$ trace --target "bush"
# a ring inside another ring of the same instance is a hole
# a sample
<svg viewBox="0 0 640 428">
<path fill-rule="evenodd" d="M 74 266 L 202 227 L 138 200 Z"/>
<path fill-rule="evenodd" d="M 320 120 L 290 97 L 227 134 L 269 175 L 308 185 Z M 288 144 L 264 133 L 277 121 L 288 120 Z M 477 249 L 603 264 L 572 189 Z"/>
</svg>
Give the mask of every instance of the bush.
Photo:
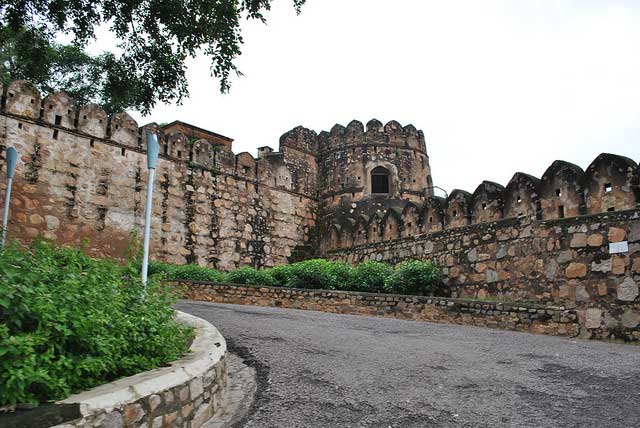
<svg viewBox="0 0 640 428">
<path fill-rule="evenodd" d="M 296 288 L 325 289 L 333 290 L 336 289 L 346 289 L 353 281 L 353 268 L 346 264 L 341 262 L 332 262 L 322 259 L 311 259 L 289 265 L 288 273 L 288 280 L 285 286 Z"/>
<path fill-rule="evenodd" d="M 252 267 L 241 267 L 226 274 L 224 278 L 226 282 L 238 284 L 265 285 L 272 285 L 272 279 L 266 270 L 259 270 Z"/>
<path fill-rule="evenodd" d="M 132 265 L 122 266 L 110 260 L 94 260 L 76 249 L 60 248 L 43 241 L 36 241 L 26 249 L 13 244 L 0 252 L 0 406 L 9 404 L 46 401 L 63 399 L 69 395 L 119 378 L 164 365 L 180 357 L 187 349 L 191 333 L 189 329 L 173 320 L 175 296 L 157 281 L 151 278 L 145 291 L 139 277 L 139 270 Z"/>
<path fill-rule="evenodd" d="M 373 261 L 368 261 L 359 264 L 355 270 L 355 277 L 353 283 L 353 289 L 359 291 L 371 292 L 376 293 L 381 293 L 386 291 L 384 286 L 385 280 L 393 274 L 393 269 L 389 264 Z"/>
<path fill-rule="evenodd" d="M 177 280 L 209 281 L 210 282 L 223 282 L 223 274 L 220 272 L 214 269 L 203 267 L 193 264 L 186 264 L 184 265 L 175 265 L 168 273 L 167 278 Z"/>
<path fill-rule="evenodd" d="M 384 287 L 387 292 L 399 294 L 410 294 L 427 295 L 432 294 L 439 285 L 441 280 L 439 268 L 429 261 L 412 260 L 403 262 L 398 265 L 391 276 L 387 277 Z"/>
<path fill-rule="evenodd" d="M 281 286 L 285 287 L 289 284 L 291 276 L 291 265 L 280 265 L 267 270 L 268 275 L 271 277 L 271 281 L 272 285 L 277 286 Z"/>
</svg>

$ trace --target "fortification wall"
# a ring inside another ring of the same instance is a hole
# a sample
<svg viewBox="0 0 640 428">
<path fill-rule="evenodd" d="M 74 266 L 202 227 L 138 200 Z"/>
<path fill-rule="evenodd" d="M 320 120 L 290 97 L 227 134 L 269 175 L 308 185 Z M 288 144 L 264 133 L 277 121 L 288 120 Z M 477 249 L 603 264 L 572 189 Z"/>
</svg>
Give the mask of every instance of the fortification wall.
<svg viewBox="0 0 640 428">
<path fill-rule="evenodd" d="M 523 217 L 456 228 L 383 242 L 366 244 L 327 253 L 328 258 L 353 263 L 374 260 L 396 263 L 406 259 L 432 259 L 442 268 L 453 297 L 561 305 L 568 308 L 576 308 L 582 323 L 600 337 L 617 334 L 620 329 L 630 333 L 640 331 L 640 209 L 542 221 Z M 628 251 L 612 253 L 608 244 L 624 242 L 628 244 Z"/>
<path fill-rule="evenodd" d="M 20 154 L 14 184 L 8 236 L 27 241 L 41 235 L 60 243 L 77 245 L 88 239 L 87 250 L 96 255 L 122 257 L 128 245 L 131 231 L 142 232 L 147 178 L 145 144 L 142 128 L 125 112 L 109 116 L 97 105 L 77 106 L 63 93 L 49 95 L 42 101 L 37 90 L 27 82 L 17 81 L 6 87 L 0 118 L 0 152 L 3 158 L 7 147 L 14 146 Z M 240 265 L 271 266 L 284 263 L 309 240 L 310 230 L 315 224 L 315 180 L 317 169 L 314 157 L 292 147 L 257 160 L 247 153 L 235 154 L 223 144 L 211 144 L 207 140 L 190 138 L 179 132 L 165 134 L 162 128 L 157 128 L 161 147 L 152 217 L 152 257 L 176 263 L 190 262 L 229 270 Z"/>
</svg>

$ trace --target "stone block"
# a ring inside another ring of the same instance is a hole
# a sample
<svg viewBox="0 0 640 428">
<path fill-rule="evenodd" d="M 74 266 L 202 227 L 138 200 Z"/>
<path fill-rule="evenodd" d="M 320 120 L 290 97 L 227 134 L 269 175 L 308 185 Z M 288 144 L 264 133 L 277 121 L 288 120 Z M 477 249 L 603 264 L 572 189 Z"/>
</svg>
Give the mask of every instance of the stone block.
<svg viewBox="0 0 640 428">
<path fill-rule="evenodd" d="M 602 245 L 604 241 L 604 237 L 600 234 L 591 234 L 590 236 L 589 234 L 587 241 L 587 245 L 590 247 L 598 247 Z"/>
<path fill-rule="evenodd" d="M 623 229 L 615 227 L 610 227 L 608 233 L 608 238 L 609 242 L 620 242 L 624 240 L 626 236 L 626 231 Z"/>
<path fill-rule="evenodd" d="M 623 314 L 621 318 L 622 325 L 626 328 L 633 329 L 640 325 L 640 312 L 637 312 L 629 308 Z"/>
<path fill-rule="evenodd" d="M 587 272 L 587 266 L 582 263 L 571 262 L 565 271 L 566 278 L 580 278 L 586 276 Z"/>
<path fill-rule="evenodd" d="M 630 302 L 634 301 L 638 297 L 639 293 L 639 288 L 634 279 L 630 277 L 626 277 L 617 287 L 617 299 L 621 301 Z"/>
<path fill-rule="evenodd" d="M 597 308 L 590 308 L 586 310 L 586 318 L 585 325 L 587 329 L 591 329 L 600 328 L 602 321 L 602 310 Z"/>
<path fill-rule="evenodd" d="M 576 288 L 575 292 L 576 296 L 576 301 L 581 302 L 588 302 L 592 299 L 591 298 L 587 290 L 585 285 L 578 285 Z"/>
<path fill-rule="evenodd" d="M 572 238 L 570 242 L 570 247 L 573 248 L 581 248 L 586 246 L 587 244 L 587 235 L 584 233 L 575 233 Z"/>
<path fill-rule="evenodd" d="M 134 404 L 129 404 L 125 406 L 124 411 L 124 421 L 125 425 L 131 425 L 136 423 L 140 421 L 145 416 L 145 412 L 141 404 L 133 403 Z"/>
</svg>

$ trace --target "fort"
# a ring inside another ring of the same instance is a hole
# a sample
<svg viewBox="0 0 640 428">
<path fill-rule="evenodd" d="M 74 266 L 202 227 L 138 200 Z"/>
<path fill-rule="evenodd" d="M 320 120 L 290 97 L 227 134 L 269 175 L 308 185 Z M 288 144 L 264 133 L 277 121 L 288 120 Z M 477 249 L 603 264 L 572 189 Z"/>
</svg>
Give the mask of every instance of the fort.
<svg viewBox="0 0 640 428">
<path fill-rule="evenodd" d="M 140 127 L 126 112 L 108 116 L 98 105 L 77 105 L 64 92 L 42 96 L 29 82 L 15 81 L 1 89 L 0 150 L 13 146 L 20 154 L 14 187 L 9 236 L 29 241 L 40 234 L 61 244 L 83 244 L 91 254 L 122 257 L 130 240 L 130 232 L 143 229 L 146 170 L 144 128 L 151 127 L 158 133 L 161 148 L 152 218 L 152 258 L 178 263 L 195 263 L 226 270 L 241 266 L 267 267 L 316 256 L 353 263 L 371 259 L 393 263 L 410 258 L 432 258 L 443 268 L 452 296 L 559 304 L 579 308 L 583 317 L 604 330 L 622 325 L 638 333 L 640 310 L 638 287 L 640 280 L 640 192 L 638 164 L 625 156 L 602 153 L 585 169 L 564 161 L 555 161 L 540 178 L 517 171 L 506 186 L 485 180 L 471 193 L 456 188 L 445 198 L 436 196 L 423 132 L 410 125 L 372 120 L 365 125 L 357 121 L 319 133 L 299 126 L 281 136 L 278 151 L 260 146 L 257 159 L 247 152 L 234 154 L 230 138 L 178 121 L 163 125 L 150 124 Z M 612 253 L 610 244 L 620 243 L 624 250 Z"/>
</svg>

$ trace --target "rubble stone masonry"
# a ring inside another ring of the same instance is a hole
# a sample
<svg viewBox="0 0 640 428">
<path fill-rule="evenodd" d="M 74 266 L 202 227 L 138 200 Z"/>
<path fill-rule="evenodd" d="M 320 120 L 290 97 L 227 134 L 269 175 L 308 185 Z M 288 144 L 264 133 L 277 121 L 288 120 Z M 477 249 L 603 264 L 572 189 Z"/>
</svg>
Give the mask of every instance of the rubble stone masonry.
<svg viewBox="0 0 640 428">
<path fill-rule="evenodd" d="M 408 258 L 433 259 L 443 268 L 452 296 L 564 305 L 576 309 L 586 324 L 606 326 L 606 331 L 637 331 L 640 320 L 638 285 L 640 281 L 639 214 L 640 193 L 638 163 L 626 157 L 603 152 L 585 170 L 566 161 L 554 161 L 540 179 L 518 171 L 506 186 L 485 180 L 472 193 L 457 188 L 443 198 L 435 195 L 425 135 L 412 125 L 372 120 L 365 125 L 357 120 L 319 133 L 299 126 L 281 136 L 279 151 L 260 146 L 257 157 L 232 151 L 232 139 L 183 122 L 141 127 L 126 113 L 108 115 L 97 105 L 78 106 L 64 93 L 49 94 L 44 99 L 30 82 L 16 81 L 1 89 L 0 158 L 11 145 L 20 153 L 14 186 L 8 235 L 27 242 L 40 234 L 61 244 L 83 245 L 91 254 L 122 257 L 129 243 L 131 231 L 142 232 L 147 175 L 144 130 L 149 127 L 158 133 L 161 147 L 152 217 L 152 258 L 177 263 L 195 263 L 226 270 L 242 266 L 269 267 L 317 255 L 352 263 L 372 259 L 394 263 Z M 0 182 L 3 203 L 5 181 Z"/>
</svg>

